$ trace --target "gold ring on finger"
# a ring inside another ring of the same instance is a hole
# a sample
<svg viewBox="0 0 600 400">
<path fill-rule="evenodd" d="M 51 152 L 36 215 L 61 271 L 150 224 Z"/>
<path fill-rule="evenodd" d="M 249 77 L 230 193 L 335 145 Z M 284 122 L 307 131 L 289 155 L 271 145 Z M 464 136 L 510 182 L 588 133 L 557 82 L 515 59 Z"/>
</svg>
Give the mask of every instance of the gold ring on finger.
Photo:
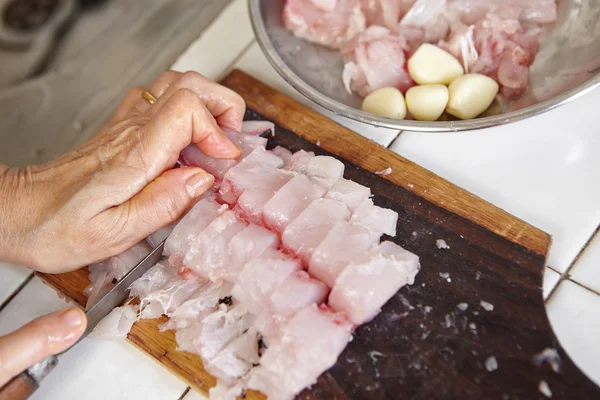
<svg viewBox="0 0 600 400">
<path fill-rule="evenodd" d="M 150 93 L 149 91 L 145 90 L 142 95 L 143 99 L 145 99 L 150 105 L 154 104 L 157 100 L 155 96 Z"/>
</svg>

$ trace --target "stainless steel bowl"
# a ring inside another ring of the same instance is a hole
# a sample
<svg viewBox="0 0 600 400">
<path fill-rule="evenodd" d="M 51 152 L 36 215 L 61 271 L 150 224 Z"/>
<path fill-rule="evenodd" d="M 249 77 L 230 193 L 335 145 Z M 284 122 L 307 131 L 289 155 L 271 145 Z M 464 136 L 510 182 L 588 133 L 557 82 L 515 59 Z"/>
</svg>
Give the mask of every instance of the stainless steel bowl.
<svg viewBox="0 0 600 400">
<path fill-rule="evenodd" d="M 520 98 L 507 105 L 502 113 L 465 121 L 446 121 L 426 122 L 407 120 L 397 120 L 375 116 L 360 110 L 362 99 L 345 91 L 341 78 L 343 63 L 339 53 L 297 38 L 284 28 L 281 17 L 284 0 L 249 0 L 250 15 L 257 40 L 269 61 L 282 77 L 298 91 L 316 103 L 337 114 L 371 125 L 395 129 L 425 132 L 449 132 L 483 128 L 518 121 L 553 109 L 590 91 L 600 85 L 600 0 L 559 0 L 559 20 L 551 38 L 544 41 L 531 68 L 528 89 Z"/>
</svg>

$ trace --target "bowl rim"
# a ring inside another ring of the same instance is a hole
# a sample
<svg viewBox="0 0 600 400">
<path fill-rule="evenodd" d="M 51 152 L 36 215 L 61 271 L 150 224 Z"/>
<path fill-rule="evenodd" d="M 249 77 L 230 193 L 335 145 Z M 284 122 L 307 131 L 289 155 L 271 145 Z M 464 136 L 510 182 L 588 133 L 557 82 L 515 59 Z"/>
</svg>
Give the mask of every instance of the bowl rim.
<svg viewBox="0 0 600 400">
<path fill-rule="evenodd" d="M 377 127 L 426 133 L 455 132 L 473 130 L 507 124 L 523 120 L 547 112 L 578 98 L 590 92 L 600 85 L 600 70 L 591 71 L 594 75 L 589 79 L 579 85 L 542 102 L 508 113 L 469 120 L 455 121 L 437 121 L 431 122 L 411 120 L 398 120 L 376 116 L 334 100 L 323 94 L 305 82 L 289 68 L 275 49 L 268 33 L 260 11 L 260 0 L 248 0 L 248 6 L 251 22 L 257 42 L 270 63 L 284 80 L 300 93 L 312 101 L 337 115 Z"/>
</svg>

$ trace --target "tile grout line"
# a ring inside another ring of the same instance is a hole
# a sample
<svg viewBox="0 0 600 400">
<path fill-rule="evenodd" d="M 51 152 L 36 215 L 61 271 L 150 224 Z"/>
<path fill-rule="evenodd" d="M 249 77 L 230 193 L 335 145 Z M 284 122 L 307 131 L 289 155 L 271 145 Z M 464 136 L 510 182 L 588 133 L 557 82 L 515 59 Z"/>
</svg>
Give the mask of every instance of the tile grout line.
<svg viewBox="0 0 600 400">
<path fill-rule="evenodd" d="M 548 295 L 548 297 L 543 301 L 546 305 L 561 284 L 565 281 L 571 282 L 571 283 L 575 284 L 580 287 L 599 296 L 600 296 L 600 292 L 594 289 L 590 288 L 579 282 L 563 276 L 561 275 L 558 282 L 557 283 Z"/>
<path fill-rule="evenodd" d="M 252 46 L 256 43 L 256 39 L 253 37 L 249 44 L 245 46 L 241 52 L 236 56 L 232 62 L 227 65 L 222 74 L 218 76 L 217 82 L 220 82 L 235 66 L 239 61 L 242 58 L 246 55 Z"/>
<path fill-rule="evenodd" d="M 556 284 L 552 289 L 544 301 L 545 304 L 549 303 L 548 302 L 552 297 L 560 285 L 565 279 L 561 274 L 559 277 L 559 279 Z"/>
<path fill-rule="evenodd" d="M 562 273 L 557 269 L 551 266 L 548 265 L 545 267 L 555 272 L 560 275 L 562 275 Z"/>
<path fill-rule="evenodd" d="M 189 393 L 191 389 L 192 388 L 188 386 L 177 400 L 183 400 L 187 395 Z"/>
<path fill-rule="evenodd" d="M 0 312 L 17 296 L 20 292 L 33 278 L 35 276 L 34 273 L 31 273 L 17 288 L 1 305 L 0 303 Z"/>
<path fill-rule="evenodd" d="M 600 292 L 599 292 L 596 290 L 588 287 L 577 281 L 567 278 L 564 279 L 567 280 L 597 295 L 600 296 Z"/>
<path fill-rule="evenodd" d="M 391 150 L 391 148 L 398 138 L 399 138 L 403 131 L 401 129 L 394 138 L 389 144 L 386 148 Z"/>
<path fill-rule="evenodd" d="M 600 233 L 600 224 L 596 229 L 590 237 L 582 247 L 578 254 L 565 271 L 566 272 L 562 273 L 554 268 L 547 266 L 545 267 L 559 274 L 559 279 L 557 283 L 554 287 L 550 292 L 544 302 L 547 304 L 562 282 L 566 280 L 575 284 L 597 295 L 600 295 L 599 292 L 573 279 L 571 279 L 570 272 L 574 267 L 590 244 Z"/>
<path fill-rule="evenodd" d="M 570 278 L 570 272 L 581 257 L 590 244 L 599 233 L 600 231 L 600 225 L 598 225 L 598 226 L 593 233 L 588 239 L 576 256 L 575 258 L 564 272 L 564 277 L 568 279 Z"/>
</svg>

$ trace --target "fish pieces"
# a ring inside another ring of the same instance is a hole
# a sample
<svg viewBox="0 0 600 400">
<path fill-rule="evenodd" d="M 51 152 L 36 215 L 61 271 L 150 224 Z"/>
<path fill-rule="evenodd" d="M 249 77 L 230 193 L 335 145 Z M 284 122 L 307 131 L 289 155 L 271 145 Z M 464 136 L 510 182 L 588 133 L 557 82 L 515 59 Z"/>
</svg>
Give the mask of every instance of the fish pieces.
<svg viewBox="0 0 600 400">
<path fill-rule="evenodd" d="M 176 258 L 182 261 L 184 257 L 201 232 L 217 217 L 221 206 L 215 201 L 214 196 L 209 196 L 198 201 L 192 208 L 180 221 L 174 228 L 172 232 L 166 240 L 164 248 L 164 253 L 169 256 Z"/>
<path fill-rule="evenodd" d="M 246 263 L 258 257 L 268 249 L 277 249 L 280 243 L 278 235 L 260 226 L 254 224 L 250 224 L 232 238 L 228 245 L 227 252 L 227 261 L 223 266 L 222 270 L 213 272 L 213 276 L 235 283 Z"/>
<path fill-rule="evenodd" d="M 329 297 L 328 304 L 336 311 L 344 312 L 355 325 L 359 325 L 368 322 L 378 314 L 382 306 L 403 286 L 414 282 L 414 278 L 419 269 L 419 260 L 416 255 L 391 242 L 384 242 L 379 246 L 375 248 L 360 259 L 347 266 L 341 273 L 336 280 Z"/>
<path fill-rule="evenodd" d="M 352 211 L 359 207 L 361 204 L 371 196 L 371 190 L 367 187 L 350 180 L 342 178 L 336 181 L 326 194 L 325 198 L 333 199 L 343 203 Z"/>
<path fill-rule="evenodd" d="M 381 234 L 367 228 L 345 221 L 339 221 L 333 227 L 314 252 L 310 260 L 308 272 L 313 276 L 321 280 L 330 287 L 334 286 L 335 281 L 344 268 L 357 258 L 361 256 L 379 242 Z"/>
<path fill-rule="evenodd" d="M 227 210 L 211 222 L 198 236 L 196 240 L 192 245 L 186 255 L 184 261 L 184 265 L 198 275 L 202 277 L 214 280 L 219 278 L 218 271 L 225 266 L 227 259 L 227 252 L 228 246 L 232 238 L 246 227 L 246 224 L 239 220 L 233 211 Z"/>
<path fill-rule="evenodd" d="M 392 237 L 396 236 L 396 228 L 398 219 L 398 215 L 395 211 L 374 205 L 372 199 L 367 199 L 355 210 L 350 219 L 350 222 L 364 227 L 381 234 L 386 234 Z"/>
<path fill-rule="evenodd" d="M 318 199 L 309 205 L 293 222 L 288 225 L 283 233 L 282 238 L 283 246 L 296 254 L 308 265 L 314 251 L 337 222 L 342 220 L 346 220 L 350 217 L 350 213 L 348 209 L 344 204 L 332 199 Z"/>
<path fill-rule="evenodd" d="M 275 193 L 265 205 L 263 211 L 263 218 L 266 226 L 278 232 L 283 232 L 290 222 L 294 220 L 303 211 L 315 200 L 322 197 L 325 193 L 325 189 L 311 182 L 307 176 L 303 174 L 297 174 L 279 190 Z"/>
<path fill-rule="evenodd" d="M 232 168 L 228 170 L 224 176 L 219 192 L 221 199 L 225 202 L 231 204 L 235 204 L 246 189 L 272 191 L 273 193 L 284 185 L 294 175 L 287 171 L 278 169 L 283 166 L 283 160 L 272 153 L 261 148 L 257 148 L 243 160 Z"/>
<path fill-rule="evenodd" d="M 306 170 L 306 174 L 310 179 L 313 182 L 327 190 L 329 190 L 336 182 L 342 178 L 345 168 L 343 163 L 333 157 L 325 156 L 315 156 L 309 160 Z"/>
<path fill-rule="evenodd" d="M 295 36 L 326 46 L 334 48 L 340 48 L 355 35 L 366 28 L 366 18 L 363 12 L 360 0 L 352 0 L 331 2 L 310 0 L 287 0 L 283 12 L 283 21 L 286 27 L 292 31 Z"/>
<path fill-rule="evenodd" d="M 232 292 L 233 296 L 247 308 L 251 312 L 256 315 L 260 314 L 267 306 L 269 298 L 278 287 L 293 273 L 301 269 L 301 262 L 276 250 L 268 249 L 259 257 L 247 263 L 239 276 L 236 284 Z"/>
<path fill-rule="evenodd" d="M 334 312 L 325 306 L 319 307 L 313 304 L 299 312 L 284 328 L 281 341 L 271 344 L 261 357 L 260 366 L 253 369 L 250 373 L 248 384 L 250 388 L 264 392 L 269 398 L 278 399 L 291 399 L 306 387 L 315 383 L 318 376 L 333 366 L 350 339 L 353 327 L 343 314 Z"/>
</svg>

